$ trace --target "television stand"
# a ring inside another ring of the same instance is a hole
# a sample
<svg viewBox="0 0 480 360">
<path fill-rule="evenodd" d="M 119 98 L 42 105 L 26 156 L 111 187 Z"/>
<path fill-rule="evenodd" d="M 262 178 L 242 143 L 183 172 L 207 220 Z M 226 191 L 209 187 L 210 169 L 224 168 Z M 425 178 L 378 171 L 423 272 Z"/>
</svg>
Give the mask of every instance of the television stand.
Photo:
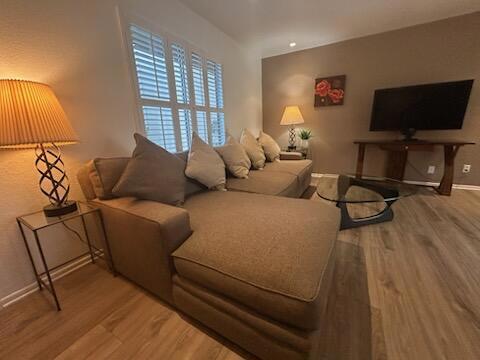
<svg viewBox="0 0 480 360">
<path fill-rule="evenodd" d="M 440 140 L 436 141 L 432 140 L 427 141 L 425 140 L 358 140 L 353 143 L 358 145 L 358 150 L 356 174 L 356 178 L 362 178 L 363 170 L 366 146 L 375 146 L 383 150 L 388 152 L 388 161 L 386 177 L 401 181 L 404 179 L 404 174 L 409 151 L 433 151 L 435 147 L 442 146 L 444 150 L 444 171 L 442 179 L 439 186 L 435 188 L 438 193 L 442 195 L 450 195 L 452 187 L 454 175 L 454 161 L 459 148 L 465 145 L 474 145 L 474 142 L 470 142 L 451 140 Z"/>
</svg>

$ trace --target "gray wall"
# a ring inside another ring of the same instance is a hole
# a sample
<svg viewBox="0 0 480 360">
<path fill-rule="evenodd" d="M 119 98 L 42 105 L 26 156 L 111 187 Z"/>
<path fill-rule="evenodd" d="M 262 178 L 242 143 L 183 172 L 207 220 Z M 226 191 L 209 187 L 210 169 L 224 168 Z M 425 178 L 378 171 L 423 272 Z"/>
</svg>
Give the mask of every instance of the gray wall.
<svg viewBox="0 0 480 360">
<path fill-rule="evenodd" d="M 354 172 L 357 148 L 351 143 L 354 139 L 377 138 L 396 138 L 399 134 L 384 132 L 368 132 L 374 90 L 379 88 L 476 78 L 462 130 L 448 131 L 421 131 L 416 137 L 441 139 L 452 138 L 480 142 L 480 12 L 376 35 L 351 40 L 279 56 L 263 59 L 262 63 L 263 91 L 263 112 L 264 130 L 283 144 L 287 144 L 287 129 L 279 125 L 284 106 L 291 104 L 299 105 L 306 122 L 303 127 L 312 129 L 314 137 L 310 143 L 311 154 L 316 172 L 325 173 Z M 313 103 L 315 77 L 347 74 L 345 104 L 341 106 L 314 108 Z M 443 152 L 438 148 L 434 153 L 422 152 L 411 153 L 407 167 L 406 178 L 412 180 L 439 180 L 442 172 Z M 455 183 L 480 185 L 480 145 L 461 148 L 457 157 Z M 369 148 L 366 155 L 365 171 L 376 176 L 384 172 L 386 159 L 385 154 L 379 150 Z M 471 173 L 467 175 L 460 173 L 463 163 L 472 165 Z M 436 175 L 427 175 L 427 168 L 431 164 L 437 166 Z"/>
</svg>

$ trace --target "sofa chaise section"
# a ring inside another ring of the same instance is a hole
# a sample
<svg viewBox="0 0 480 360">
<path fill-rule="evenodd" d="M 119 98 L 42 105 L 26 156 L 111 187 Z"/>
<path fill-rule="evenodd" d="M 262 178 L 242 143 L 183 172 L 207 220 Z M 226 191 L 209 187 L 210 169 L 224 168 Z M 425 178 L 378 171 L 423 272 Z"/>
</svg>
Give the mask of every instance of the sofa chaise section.
<svg viewBox="0 0 480 360">
<path fill-rule="evenodd" d="M 333 273 L 335 242 L 339 224 L 338 209 L 319 202 L 234 192 L 223 193 L 204 193 L 187 200 L 185 207 L 190 214 L 193 233 L 188 240 L 173 253 L 176 272 L 173 291 L 175 304 L 183 311 L 214 329 L 226 331 L 232 340 L 253 353 L 258 354 L 262 347 L 273 342 L 280 357 L 287 359 L 305 358 L 312 352 L 318 341 L 317 335 L 325 309 Z M 222 329 L 221 318 L 231 318 L 228 329 Z"/>
<path fill-rule="evenodd" d="M 339 224 L 336 208 L 317 202 L 295 199 L 287 199 L 263 195 L 232 192 L 223 193 L 212 192 L 200 194 L 186 201 L 185 206 L 190 215 L 193 232 L 189 239 L 173 253 L 175 267 L 179 275 L 214 291 L 230 297 L 259 312 L 285 323 L 307 330 L 316 329 L 319 317 L 319 308 L 316 302 L 319 297 L 320 285 L 334 245 Z"/>
</svg>

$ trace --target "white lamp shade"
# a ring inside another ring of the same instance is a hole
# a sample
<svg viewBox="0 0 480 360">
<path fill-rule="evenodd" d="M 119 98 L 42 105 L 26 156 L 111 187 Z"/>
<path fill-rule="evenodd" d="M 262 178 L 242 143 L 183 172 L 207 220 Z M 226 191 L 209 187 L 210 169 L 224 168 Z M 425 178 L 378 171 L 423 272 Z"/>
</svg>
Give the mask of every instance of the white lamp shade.
<svg viewBox="0 0 480 360">
<path fill-rule="evenodd" d="M 304 120 L 302 115 L 298 106 L 287 106 L 284 111 L 280 124 L 281 125 L 292 125 L 304 123 Z"/>
</svg>

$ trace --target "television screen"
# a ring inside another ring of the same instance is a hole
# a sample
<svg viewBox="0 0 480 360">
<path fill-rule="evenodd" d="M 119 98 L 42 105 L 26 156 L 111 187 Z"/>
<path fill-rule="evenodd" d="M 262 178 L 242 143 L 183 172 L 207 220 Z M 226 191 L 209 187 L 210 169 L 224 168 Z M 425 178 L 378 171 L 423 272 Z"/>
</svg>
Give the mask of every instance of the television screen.
<svg viewBox="0 0 480 360">
<path fill-rule="evenodd" d="M 370 129 L 372 131 L 405 130 L 405 129 L 430 130 L 461 129 L 471 90 L 473 84 L 473 80 L 460 81 L 430 84 L 395 88 L 375 90 Z"/>
</svg>

